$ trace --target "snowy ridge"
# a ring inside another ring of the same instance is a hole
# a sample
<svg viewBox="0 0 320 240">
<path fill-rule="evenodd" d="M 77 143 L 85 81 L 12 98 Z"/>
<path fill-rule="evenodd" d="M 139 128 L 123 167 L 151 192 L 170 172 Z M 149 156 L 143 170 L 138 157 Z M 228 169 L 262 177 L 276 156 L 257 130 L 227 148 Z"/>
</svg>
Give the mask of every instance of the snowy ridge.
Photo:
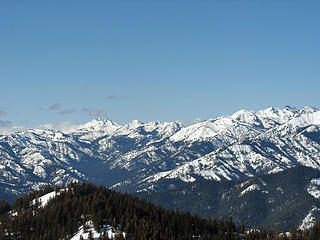
<svg viewBox="0 0 320 240">
<path fill-rule="evenodd" d="M 239 196 L 241 197 L 242 196 L 247 193 L 251 191 L 258 190 L 260 190 L 260 186 L 258 184 L 255 184 L 251 185 L 241 192 Z"/>
<path fill-rule="evenodd" d="M 319 120 L 320 112 L 313 108 L 304 108 L 303 110 L 294 112 L 286 118 L 283 116 L 276 119 L 277 123 L 272 129 L 263 129 L 260 134 L 254 137 L 249 136 L 249 139 L 241 140 L 225 148 L 222 147 L 200 158 L 185 163 L 169 171 L 158 173 L 143 180 L 140 182 L 149 182 L 153 183 L 163 179 L 172 179 L 177 178 L 185 182 L 194 180 L 195 175 L 201 176 L 207 179 L 219 180 L 224 179 L 240 179 L 243 177 L 250 177 L 259 174 L 264 174 L 275 173 L 291 167 L 302 165 L 320 169 L 320 133 Z M 266 111 L 259 111 L 265 114 Z M 237 112 L 235 116 L 240 115 Z M 245 118 L 247 122 L 249 118 Z M 279 125 L 283 121 L 285 122 Z"/>
<path fill-rule="evenodd" d="M 320 216 L 320 208 L 313 206 L 312 208 L 307 215 L 306 215 L 301 224 L 299 227 L 299 229 L 303 230 L 307 229 L 307 230 L 312 228 L 315 224 L 317 219 L 315 218 Z"/>
<path fill-rule="evenodd" d="M 102 136 L 108 135 L 112 135 L 115 131 L 121 127 L 121 126 L 114 122 L 108 119 L 94 119 L 86 124 L 80 125 L 75 129 L 68 132 L 77 135 L 79 135 L 81 140 L 91 140 L 96 139 Z"/>
<path fill-rule="evenodd" d="M 179 122 L 153 122 L 145 123 L 135 120 L 122 126 L 108 119 L 95 119 L 74 129 L 67 132 L 48 129 L 32 129 L 1 136 L 0 141 L 0 189 L 5 195 L 12 196 L 36 189 L 47 184 L 58 184 L 74 181 L 90 181 L 109 186 L 114 185 L 118 190 L 131 191 L 139 191 L 157 189 L 158 183 L 164 180 L 174 181 L 191 182 L 202 178 L 220 181 L 254 176 L 258 174 L 266 174 L 278 172 L 289 168 L 302 165 L 320 169 L 320 111 L 312 107 L 306 107 L 300 110 L 288 106 L 281 109 L 271 107 L 258 111 L 241 110 L 231 115 L 214 118 L 185 127 Z"/>
<path fill-rule="evenodd" d="M 171 141 L 184 141 L 205 140 L 214 137 L 218 134 L 222 132 L 233 130 L 237 130 L 236 135 L 240 134 L 238 127 L 242 125 L 248 126 L 250 128 L 263 128 L 255 131 L 263 131 L 272 127 L 283 124 L 297 117 L 302 116 L 301 119 L 311 119 L 314 112 L 314 118 L 318 113 L 316 108 L 306 107 L 299 111 L 294 108 L 288 107 L 283 108 L 285 109 L 275 109 L 270 107 L 266 109 L 258 111 L 251 111 L 241 110 L 237 112 L 230 116 L 225 116 L 207 120 L 190 126 L 183 129 L 171 137 Z"/>
</svg>

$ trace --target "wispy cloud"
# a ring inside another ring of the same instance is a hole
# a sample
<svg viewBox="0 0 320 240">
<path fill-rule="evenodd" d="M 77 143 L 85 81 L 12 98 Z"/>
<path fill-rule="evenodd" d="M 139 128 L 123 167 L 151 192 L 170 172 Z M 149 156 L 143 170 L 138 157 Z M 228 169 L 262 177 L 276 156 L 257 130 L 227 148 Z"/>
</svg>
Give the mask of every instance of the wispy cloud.
<svg viewBox="0 0 320 240">
<path fill-rule="evenodd" d="M 195 119 L 184 122 L 184 126 L 189 126 L 200 122 L 204 121 L 204 119 L 200 117 L 196 117 Z"/>
<path fill-rule="evenodd" d="M 114 94 L 106 96 L 106 99 L 109 100 L 113 100 L 118 98 L 120 97 Z"/>
<path fill-rule="evenodd" d="M 63 104 L 60 103 L 56 103 L 49 106 L 45 107 L 39 107 L 38 110 L 43 111 L 50 111 L 59 110 L 61 109 L 61 105 Z"/>
<path fill-rule="evenodd" d="M 2 117 L 6 115 L 6 112 L 4 111 L 0 111 L 0 117 Z"/>
<path fill-rule="evenodd" d="M 106 112 L 102 110 L 96 109 L 94 109 L 90 111 L 89 114 L 91 116 L 95 116 L 99 117 L 107 115 L 106 114 Z"/>
<path fill-rule="evenodd" d="M 49 107 L 50 110 L 59 110 L 61 107 L 61 103 L 56 103 L 50 106 Z"/>
<path fill-rule="evenodd" d="M 104 110 L 98 109 L 94 109 L 84 108 L 83 111 L 88 112 L 88 115 L 95 117 L 101 117 L 106 115 L 106 112 Z"/>
<path fill-rule="evenodd" d="M 39 128 L 44 129 L 57 129 L 61 131 L 66 132 L 70 131 L 76 128 L 78 125 L 75 124 L 69 121 L 62 121 L 64 122 L 52 123 L 48 123 L 40 125 Z"/>
<path fill-rule="evenodd" d="M 9 126 L 2 128 L 0 128 L 0 134 L 9 134 L 15 132 L 21 131 L 27 129 L 25 126 L 20 126 L 16 125 L 18 126 Z"/>
<path fill-rule="evenodd" d="M 200 117 L 195 118 L 192 122 L 195 123 L 201 122 L 203 119 Z"/>
<path fill-rule="evenodd" d="M 24 129 L 26 128 L 23 126 L 12 126 L 12 122 L 8 120 L 4 120 L 0 119 L 0 134 L 8 134 L 14 132 L 20 131 Z M 4 111 L 0 111 L 0 117 L 2 117 L 6 115 L 6 112 Z"/>
<path fill-rule="evenodd" d="M 1 120 L 0 118 L 0 128 L 5 128 L 9 127 L 12 123 L 11 121 L 5 120 Z"/>
<path fill-rule="evenodd" d="M 50 123 L 42 124 L 38 126 L 32 127 L 33 130 L 33 128 L 46 129 L 57 129 L 63 132 L 67 133 L 77 128 L 79 125 L 73 123 L 68 121 L 64 121 L 62 122 L 54 123 Z M 30 127 L 25 126 L 21 125 L 17 125 L 11 126 L 11 122 L 9 121 L 4 121 L 0 120 L 0 134 L 10 134 L 16 132 L 22 131 L 28 129 L 30 129 Z"/>
<path fill-rule="evenodd" d="M 42 107 L 38 108 L 38 110 L 43 111 L 58 111 L 56 112 L 62 115 L 71 114 L 77 111 L 75 110 L 77 109 L 67 109 L 61 110 L 61 108 L 62 104 L 60 103 L 56 103 L 54 104 L 53 104 L 49 106 L 44 108 Z"/>
<path fill-rule="evenodd" d="M 75 112 L 77 110 L 73 109 L 65 109 L 67 110 L 63 110 L 59 112 L 59 114 L 66 115 L 67 114 L 71 114 Z"/>
</svg>

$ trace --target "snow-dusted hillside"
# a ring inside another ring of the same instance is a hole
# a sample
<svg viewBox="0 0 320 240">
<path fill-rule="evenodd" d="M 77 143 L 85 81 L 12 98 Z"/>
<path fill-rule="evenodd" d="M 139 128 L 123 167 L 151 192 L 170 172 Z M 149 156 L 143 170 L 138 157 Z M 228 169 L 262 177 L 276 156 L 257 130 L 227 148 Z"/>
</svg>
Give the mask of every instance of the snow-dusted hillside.
<svg viewBox="0 0 320 240">
<path fill-rule="evenodd" d="M 106 239 L 115 239 L 116 237 L 116 235 L 122 234 L 125 239 L 125 233 L 115 229 L 115 228 L 109 225 L 105 225 L 102 227 L 101 227 L 99 231 L 96 231 L 94 228 L 92 221 L 89 221 L 84 224 L 86 224 L 86 228 L 85 229 L 83 225 L 79 227 L 78 232 L 77 231 L 71 239 L 72 240 L 81 240 L 81 236 L 83 240 L 89 240 L 90 238 L 90 234 L 93 240 L 98 240 L 102 238 L 103 237 L 109 237 Z"/>
<path fill-rule="evenodd" d="M 112 121 L 105 119 L 95 119 L 68 132 L 48 129 L 46 130 L 32 129 L 0 136 L 0 190 L 5 199 L 40 187 L 48 183 L 55 184 L 76 180 L 81 181 L 90 181 L 114 187 L 121 190 L 132 191 L 139 191 L 164 188 L 180 182 L 195 181 L 200 178 L 219 180 L 224 179 L 238 179 L 259 174 L 277 172 L 292 167 L 300 165 L 310 166 L 316 168 L 320 168 L 320 111 L 311 107 L 306 107 L 301 110 L 289 107 L 277 109 L 271 107 L 264 110 L 256 111 L 241 110 L 229 116 L 224 116 L 204 121 L 185 127 L 179 122 L 157 122 L 143 123 L 136 120 L 122 126 Z"/>
<path fill-rule="evenodd" d="M 230 215 L 236 223 L 240 224 L 244 223 L 248 227 L 253 228 L 262 227 L 268 229 L 291 229 L 293 225 L 300 226 L 301 229 L 309 229 L 313 227 L 319 219 L 320 213 L 320 201 L 319 197 L 320 183 L 320 170 L 300 166 L 276 173 L 257 176 L 243 180 L 225 181 L 215 181 L 205 180 L 189 182 L 181 184 L 175 188 L 151 193 L 143 192 L 137 193 L 137 195 L 163 207 L 185 211 L 198 214 L 203 217 L 209 218 L 213 217 L 220 218 L 228 218 Z"/>
</svg>

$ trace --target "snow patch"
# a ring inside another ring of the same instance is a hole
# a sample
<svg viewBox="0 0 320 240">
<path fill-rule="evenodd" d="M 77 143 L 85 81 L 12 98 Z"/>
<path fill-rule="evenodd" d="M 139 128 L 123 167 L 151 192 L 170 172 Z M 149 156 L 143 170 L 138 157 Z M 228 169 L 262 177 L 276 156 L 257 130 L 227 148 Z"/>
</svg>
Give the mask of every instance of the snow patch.
<svg viewBox="0 0 320 240">
<path fill-rule="evenodd" d="M 318 199 L 320 199 L 320 178 L 314 178 L 316 179 L 312 179 L 308 187 L 307 192 L 315 198 Z"/>
<path fill-rule="evenodd" d="M 255 184 L 251 185 L 240 193 L 239 197 L 240 195 L 240 197 L 247 193 L 251 191 L 258 190 L 260 190 L 260 186 L 258 184 Z"/>
<path fill-rule="evenodd" d="M 90 231 L 94 240 L 98 240 L 100 236 L 102 236 L 105 231 L 108 235 L 109 240 L 110 239 L 114 239 L 117 234 L 122 234 L 125 238 L 125 234 L 123 231 L 122 233 L 113 227 L 109 225 L 105 225 L 101 228 L 100 229 L 98 233 L 95 229 L 94 229 L 92 221 L 85 222 L 86 228 L 85 230 L 83 225 L 79 227 L 78 232 L 70 239 L 73 240 L 80 240 L 81 235 L 82 236 L 84 240 L 87 240 L 89 236 L 90 233 Z"/>
<path fill-rule="evenodd" d="M 316 219 L 315 214 L 319 215 L 319 213 L 320 209 L 314 206 L 312 208 L 303 220 L 301 226 L 300 224 L 299 229 L 304 230 L 310 229 L 311 228 L 315 225 L 316 221 Z"/>
<path fill-rule="evenodd" d="M 68 190 L 69 189 L 60 189 L 59 192 L 53 191 L 42 196 L 38 198 L 33 200 L 31 203 L 33 205 L 37 204 L 35 203 L 37 202 L 39 203 L 39 207 L 45 207 L 49 201 L 50 200 L 61 194 L 61 192 L 64 192 Z"/>
</svg>

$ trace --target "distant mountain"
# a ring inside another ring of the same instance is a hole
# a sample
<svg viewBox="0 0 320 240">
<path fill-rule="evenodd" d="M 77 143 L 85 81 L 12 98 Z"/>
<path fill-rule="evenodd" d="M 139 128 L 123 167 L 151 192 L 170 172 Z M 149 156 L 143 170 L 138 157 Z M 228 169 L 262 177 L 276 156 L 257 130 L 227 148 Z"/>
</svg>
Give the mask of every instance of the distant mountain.
<svg viewBox="0 0 320 240">
<path fill-rule="evenodd" d="M 165 190 L 173 188 L 184 182 L 195 182 L 199 180 L 239 180 L 259 175 L 279 172 L 297 166 L 308 166 L 316 169 L 320 169 L 320 111 L 312 107 L 297 109 L 288 106 L 282 109 L 269 108 L 258 111 L 249 111 L 241 110 L 230 116 L 224 116 L 200 122 L 186 127 L 181 122 L 157 122 L 143 123 L 136 120 L 122 126 L 108 119 L 95 119 L 72 130 L 67 132 L 49 129 L 44 130 L 32 129 L 0 136 L 0 198 L 11 200 L 22 194 L 39 188 L 47 184 L 59 184 L 75 180 L 80 181 L 88 181 L 109 186 L 117 190 L 133 192 Z"/>
</svg>

